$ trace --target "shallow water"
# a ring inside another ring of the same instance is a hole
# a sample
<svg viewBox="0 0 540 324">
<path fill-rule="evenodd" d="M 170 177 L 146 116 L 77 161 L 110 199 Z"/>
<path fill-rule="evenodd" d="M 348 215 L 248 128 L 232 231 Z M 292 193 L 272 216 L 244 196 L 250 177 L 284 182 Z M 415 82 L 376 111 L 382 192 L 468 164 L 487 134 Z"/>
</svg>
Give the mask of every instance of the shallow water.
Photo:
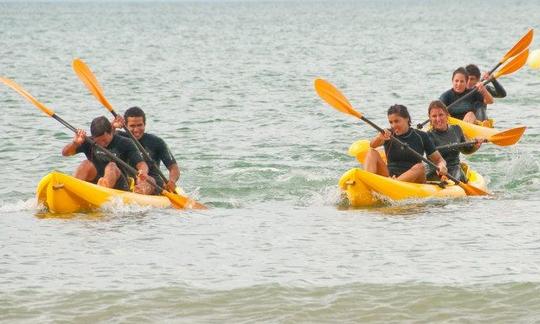
<svg viewBox="0 0 540 324">
<path fill-rule="evenodd" d="M 313 91 L 313 79 L 322 76 L 340 88 L 356 108 L 379 125 L 385 125 L 385 110 L 393 103 L 407 104 L 416 122 L 423 120 L 428 102 L 450 87 L 450 75 L 455 67 L 475 61 L 484 71 L 492 67 L 529 27 L 539 29 L 540 9 L 538 3 L 495 1 L 487 11 L 482 2 L 359 1 L 353 2 L 64 3 L 0 3 L 0 75 L 13 79 L 75 127 L 87 127 L 92 117 L 109 114 L 88 92 L 70 68 L 72 59 L 79 56 L 93 69 L 117 112 L 137 104 L 148 113 L 147 131 L 165 137 L 182 169 L 181 186 L 190 194 L 211 207 L 209 211 L 183 212 L 113 205 L 93 213 L 54 218 L 35 204 L 34 191 L 39 179 L 53 169 L 71 173 L 82 157 L 63 158 L 59 153 L 72 134 L 5 86 L 0 91 L 0 168 L 4 184 L 0 191 L 0 320 L 12 322 L 88 321 L 270 322 L 535 322 L 540 308 L 540 273 L 538 209 L 540 138 L 538 116 L 540 72 L 526 68 L 500 79 L 509 94 L 488 109 L 501 130 L 523 124 L 529 127 L 518 145 L 504 148 L 488 144 L 466 160 L 489 180 L 490 197 L 410 202 L 352 210 L 339 209 L 338 178 L 358 163 L 346 151 L 356 139 L 373 137 L 375 130 L 326 106 Z"/>
</svg>

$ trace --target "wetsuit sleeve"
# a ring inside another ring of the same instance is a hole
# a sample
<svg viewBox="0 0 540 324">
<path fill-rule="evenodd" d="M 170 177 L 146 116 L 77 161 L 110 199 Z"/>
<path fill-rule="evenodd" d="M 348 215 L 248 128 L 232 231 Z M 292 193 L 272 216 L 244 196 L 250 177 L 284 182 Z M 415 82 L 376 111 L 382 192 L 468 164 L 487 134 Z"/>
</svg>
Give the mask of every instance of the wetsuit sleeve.
<svg viewBox="0 0 540 324">
<path fill-rule="evenodd" d="M 419 131 L 421 138 L 422 136 L 422 140 L 424 147 L 424 151 L 425 151 L 427 156 L 429 156 L 435 152 L 436 150 L 436 148 L 432 140 L 428 135 L 427 133 L 420 131 Z"/>
<path fill-rule="evenodd" d="M 90 142 L 85 141 L 83 144 L 78 147 L 77 147 L 75 152 L 78 154 L 79 153 L 84 153 L 87 159 L 90 160 L 91 160 L 91 144 L 88 143 Z"/>
<path fill-rule="evenodd" d="M 453 125 L 454 131 L 458 136 L 460 144 L 461 143 L 463 143 L 467 141 L 461 128 L 462 127 L 456 126 L 458 125 Z M 465 147 L 460 148 L 460 152 L 464 154 L 470 154 L 476 151 L 476 149 L 473 144 Z"/>
<path fill-rule="evenodd" d="M 164 164 L 167 168 L 176 163 L 176 161 L 174 157 L 170 151 L 167 145 L 164 140 L 160 138 L 159 141 L 159 158 Z"/>
<path fill-rule="evenodd" d="M 502 98 L 506 97 L 507 94 L 505 90 L 499 82 L 495 79 L 492 82 L 493 86 L 486 86 L 486 88 L 491 95 L 495 98 Z"/>
</svg>

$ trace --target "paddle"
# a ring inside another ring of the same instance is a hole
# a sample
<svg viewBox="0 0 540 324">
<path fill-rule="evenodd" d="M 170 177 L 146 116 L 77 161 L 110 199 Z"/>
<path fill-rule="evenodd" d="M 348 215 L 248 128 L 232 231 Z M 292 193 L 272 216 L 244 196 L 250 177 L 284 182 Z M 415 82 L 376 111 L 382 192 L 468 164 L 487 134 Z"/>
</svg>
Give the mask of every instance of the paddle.
<svg viewBox="0 0 540 324">
<path fill-rule="evenodd" d="M 118 115 L 112 106 L 105 97 L 104 92 L 92 71 L 90 69 L 82 60 L 77 58 L 72 61 L 72 66 L 76 74 L 89 90 L 115 118 Z M 157 163 L 151 158 L 146 150 L 134 136 L 124 123 L 123 129 L 134 142 L 139 150 L 143 155 L 144 158 L 157 173 L 164 183 L 168 183 L 168 180 L 157 165 Z M 201 209 L 205 209 L 207 207 L 195 201 L 197 208 Z M 176 191 L 177 195 L 181 193 Z"/>
<path fill-rule="evenodd" d="M 54 111 L 35 99 L 33 96 L 12 80 L 6 78 L 0 77 L 0 81 L 10 87 L 33 104 L 47 115 L 53 118 L 72 131 L 76 133 L 77 129 L 57 115 L 56 115 Z M 170 200 L 172 206 L 177 209 L 194 208 L 193 203 L 196 203 L 192 199 L 171 193 L 160 186 L 151 182 L 147 182 L 154 186 L 165 196 Z M 90 138 L 86 136 L 86 141 L 103 152 L 107 156 L 114 161 L 128 170 L 131 174 L 135 176 L 138 174 L 137 170 L 126 163 L 106 149 L 98 145 Z"/>
<path fill-rule="evenodd" d="M 328 82 L 322 79 L 315 79 L 315 89 L 319 96 L 331 106 L 342 112 L 356 117 L 367 123 L 378 131 L 384 134 L 384 130 L 372 122 L 354 109 L 347 99 L 342 95 L 340 91 Z M 467 184 L 448 174 L 447 177 L 457 184 L 469 195 L 487 195 L 488 193 L 471 185 Z M 417 157 L 429 165 L 437 169 L 437 166 L 432 162 L 398 139 L 395 136 L 391 135 L 391 139 L 404 147 Z"/>
<path fill-rule="evenodd" d="M 527 33 L 509 50 L 492 70 L 490 70 L 488 74 L 490 75 L 499 67 L 506 62 L 510 58 L 515 56 L 523 51 L 528 48 L 532 41 L 533 37 L 533 29 L 529 29 Z"/>
<path fill-rule="evenodd" d="M 529 52 L 529 50 L 525 49 L 518 55 L 505 65 L 498 71 L 494 73 L 490 73 L 490 77 L 482 82 L 484 86 L 501 76 L 510 74 L 518 70 L 526 64 Z M 453 106 L 471 96 L 479 90 L 475 87 L 474 89 L 470 91 L 466 94 L 455 101 L 447 107 L 450 112 Z M 418 123 L 417 128 L 420 129 L 429 122 L 429 119 L 419 124 Z M 532 29 L 531 31 L 531 41 L 532 39 Z M 500 66 L 500 62 L 496 67 Z"/>
<path fill-rule="evenodd" d="M 481 142 L 485 143 L 490 142 L 499 146 L 507 146 L 515 144 L 521 137 L 525 128 L 526 127 L 518 127 L 503 131 L 489 137 L 489 139 L 485 139 Z M 476 141 L 469 141 L 467 142 L 449 144 L 437 147 L 438 149 L 458 148 L 476 144 Z"/>
<path fill-rule="evenodd" d="M 463 147 L 471 146 L 477 143 L 476 141 L 466 141 L 468 142 L 455 143 L 438 146 L 436 148 L 437 150 L 446 149 L 462 148 Z M 485 138 L 482 142 L 482 143 L 486 143 L 487 141 Z"/>
</svg>

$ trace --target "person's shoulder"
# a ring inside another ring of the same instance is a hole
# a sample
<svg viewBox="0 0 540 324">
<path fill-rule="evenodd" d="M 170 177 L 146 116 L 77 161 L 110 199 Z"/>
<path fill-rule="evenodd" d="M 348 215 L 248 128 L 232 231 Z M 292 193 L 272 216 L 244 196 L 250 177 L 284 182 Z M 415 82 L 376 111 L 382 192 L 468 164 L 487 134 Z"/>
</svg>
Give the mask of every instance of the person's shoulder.
<svg viewBox="0 0 540 324">
<path fill-rule="evenodd" d="M 113 137 L 113 141 L 115 141 L 117 145 L 128 146 L 135 145 L 132 139 L 128 137 L 125 137 L 121 135 L 115 133 L 115 134 Z"/>
</svg>

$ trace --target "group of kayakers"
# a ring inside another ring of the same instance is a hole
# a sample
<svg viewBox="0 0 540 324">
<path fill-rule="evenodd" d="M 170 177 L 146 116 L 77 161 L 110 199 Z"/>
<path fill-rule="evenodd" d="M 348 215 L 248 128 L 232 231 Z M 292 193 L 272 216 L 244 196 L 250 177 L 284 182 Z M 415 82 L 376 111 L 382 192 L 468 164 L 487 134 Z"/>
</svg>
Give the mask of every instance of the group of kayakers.
<svg viewBox="0 0 540 324">
<path fill-rule="evenodd" d="M 79 164 L 73 175 L 79 179 L 97 184 L 105 187 L 123 190 L 131 190 L 143 194 L 160 194 L 159 186 L 174 191 L 180 175 L 180 171 L 175 159 L 164 140 L 157 136 L 145 132 L 146 122 L 146 115 L 140 107 L 132 107 L 127 109 L 123 116 L 117 115 L 112 122 L 102 115 L 92 120 L 90 128 L 91 136 L 95 144 L 109 151 L 138 171 L 136 179 L 130 178 L 128 173 L 122 167 L 110 159 L 103 151 L 86 141 L 86 131 L 77 129 L 73 140 L 64 147 L 61 153 L 65 156 L 69 156 L 84 152 L 86 159 Z M 127 132 L 116 130 L 125 127 L 142 146 L 148 154 L 150 161 L 145 161 L 144 156 Z M 166 183 L 159 175 L 159 166 L 162 161 L 170 173 Z"/>
<path fill-rule="evenodd" d="M 474 138 L 475 143 L 457 148 L 444 148 L 450 144 L 465 143 L 466 139 L 462 130 L 459 126 L 449 124 L 448 120 L 449 116 L 468 122 L 492 128 L 493 122 L 487 116 L 486 109 L 487 105 L 493 103 L 493 97 L 500 98 L 507 96 L 505 90 L 495 79 L 491 80 L 493 87 L 484 85 L 483 81 L 491 77 L 486 73 L 480 78 L 480 71 L 476 65 L 471 64 L 466 67 L 459 67 L 452 73 L 452 88 L 444 92 L 439 99 L 431 102 L 428 108 L 428 115 L 431 128 L 426 132 L 411 127 L 411 118 L 406 107 L 402 105 L 393 105 L 388 109 L 387 114 L 390 127 L 373 138 L 370 143 L 371 148 L 367 154 L 364 163 L 364 169 L 370 172 L 408 182 L 423 183 L 427 180 L 436 181 L 445 178 L 448 174 L 461 181 L 468 182 L 460 165 L 459 152 L 470 154 L 477 150 L 486 139 L 480 138 Z M 400 141 L 418 153 L 425 156 L 435 164 L 437 168 L 425 167 L 421 160 L 412 152 L 398 142 Z M 379 153 L 375 148 L 384 145 L 387 161 L 386 164 Z M 394 136 L 398 141 L 392 140 Z"/>
</svg>

